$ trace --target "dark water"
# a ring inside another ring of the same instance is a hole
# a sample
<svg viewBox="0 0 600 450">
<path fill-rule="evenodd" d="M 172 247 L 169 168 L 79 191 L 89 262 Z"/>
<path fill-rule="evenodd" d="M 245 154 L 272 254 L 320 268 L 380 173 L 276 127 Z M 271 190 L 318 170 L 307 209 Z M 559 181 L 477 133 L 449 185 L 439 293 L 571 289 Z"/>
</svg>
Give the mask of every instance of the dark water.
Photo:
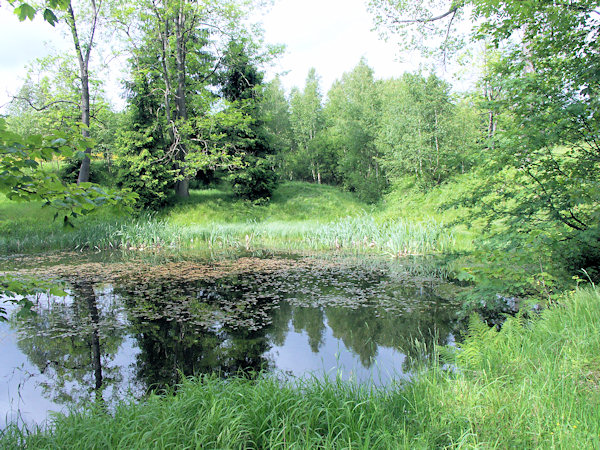
<svg viewBox="0 0 600 450">
<path fill-rule="evenodd" d="M 370 267 L 360 264 L 332 264 L 328 263 L 266 271 L 247 271 L 202 279 L 183 276 L 127 276 L 109 283 L 86 277 L 70 277 L 68 297 L 39 296 L 36 300 L 37 315 L 0 324 L 0 424 L 10 420 L 39 423 L 45 420 L 49 411 L 59 411 L 80 406 L 100 397 L 111 404 L 127 396 L 140 397 L 150 390 L 176 385 L 184 376 L 215 372 L 225 377 L 242 372 L 275 371 L 282 376 L 330 376 L 383 385 L 395 379 L 409 377 L 414 363 L 423 355 L 423 345 L 452 343 L 457 306 L 439 293 L 445 291 L 439 281 L 402 275 L 385 267 Z"/>
</svg>

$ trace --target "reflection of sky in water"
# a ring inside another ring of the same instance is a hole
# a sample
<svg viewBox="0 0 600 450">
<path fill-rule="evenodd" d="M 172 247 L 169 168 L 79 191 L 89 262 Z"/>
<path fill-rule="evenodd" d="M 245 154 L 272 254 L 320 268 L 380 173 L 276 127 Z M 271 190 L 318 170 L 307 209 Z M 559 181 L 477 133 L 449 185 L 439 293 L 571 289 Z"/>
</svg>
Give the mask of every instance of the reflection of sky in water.
<svg viewBox="0 0 600 450">
<path fill-rule="evenodd" d="M 323 339 L 318 352 L 312 352 L 309 342 L 309 337 L 307 331 L 295 332 L 290 320 L 289 329 L 284 344 L 279 346 L 274 345 L 266 355 L 275 362 L 277 370 L 298 377 L 306 375 L 313 375 L 322 379 L 324 374 L 330 379 L 334 379 L 339 374 L 343 380 L 354 380 L 362 383 L 371 381 L 376 385 L 386 385 L 393 378 L 407 377 L 401 370 L 405 355 L 393 348 L 378 346 L 373 365 L 369 368 L 364 367 L 357 354 L 346 348 L 342 340 L 333 336 L 333 332 L 325 320 L 326 327 L 323 334 Z"/>
<path fill-rule="evenodd" d="M 24 421 L 28 423 L 39 423 L 45 420 L 49 411 L 61 411 L 63 407 L 52 402 L 42 396 L 36 380 L 39 375 L 38 369 L 32 365 L 18 347 L 16 334 L 7 322 L 0 323 L 0 346 L 2 350 L 0 354 L 0 426 L 4 427 L 7 422 L 16 421 Z"/>
<path fill-rule="evenodd" d="M 18 348 L 16 331 L 6 322 L 0 324 L 0 345 L 2 349 L 0 356 L 0 428 L 4 427 L 7 422 L 41 423 L 48 418 L 48 412 L 68 412 L 68 406 L 55 403 L 44 396 L 41 385 L 52 382 L 51 377 L 41 373 L 37 367 L 30 363 L 29 358 Z M 117 385 L 110 385 L 105 389 L 104 398 L 117 398 L 131 393 L 138 396 L 145 391 L 137 382 L 136 373 L 133 363 L 139 351 L 136 340 L 132 337 L 127 337 L 110 360 L 103 358 L 103 365 L 106 371 L 116 367 L 122 377 L 122 382 Z M 67 382 L 67 388 L 80 389 L 76 382 Z"/>
</svg>

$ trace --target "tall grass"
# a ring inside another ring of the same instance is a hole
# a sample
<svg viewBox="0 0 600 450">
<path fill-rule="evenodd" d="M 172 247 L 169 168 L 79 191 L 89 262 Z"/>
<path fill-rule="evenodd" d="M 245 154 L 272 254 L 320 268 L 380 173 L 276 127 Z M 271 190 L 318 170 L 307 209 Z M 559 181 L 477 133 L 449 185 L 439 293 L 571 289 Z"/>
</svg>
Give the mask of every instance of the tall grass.
<svg viewBox="0 0 600 450">
<path fill-rule="evenodd" d="M 432 221 L 415 223 L 400 220 L 378 223 L 369 216 L 350 217 L 328 223 L 321 223 L 313 221 L 293 222 L 268 222 L 248 221 L 244 223 L 216 223 L 183 225 L 170 222 L 166 219 L 144 216 L 135 219 L 92 219 L 80 224 L 74 229 L 41 229 L 32 227 L 0 236 L 0 251 L 7 253 L 64 249 L 120 249 L 129 250 L 170 248 L 178 250 L 189 249 L 250 249 L 270 248 L 282 250 L 346 250 L 354 252 L 375 252 L 398 256 L 433 253 L 451 249 L 454 235 L 442 226 Z"/>
<path fill-rule="evenodd" d="M 545 311 L 538 317 L 528 320 L 522 317 L 508 319 L 500 333 L 472 320 L 469 336 L 453 356 L 454 370 L 446 370 L 440 365 L 427 369 L 410 380 L 383 390 L 355 385 L 338 379 L 321 381 L 314 379 L 281 382 L 271 376 L 253 380 L 238 378 L 224 381 L 211 377 L 185 381 L 176 395 L 152 396 L 138 404 L 123 404 L 111 413 L 96 409 L 56 417 L 50 427 L 28 430 L 12 426 L 3 431 L 0 440 L 1 448 L 383 448 L 600 448 L 600 296 L 593 290 L 582 290 L 565 299 L 563 303 Z"/>
</svg>

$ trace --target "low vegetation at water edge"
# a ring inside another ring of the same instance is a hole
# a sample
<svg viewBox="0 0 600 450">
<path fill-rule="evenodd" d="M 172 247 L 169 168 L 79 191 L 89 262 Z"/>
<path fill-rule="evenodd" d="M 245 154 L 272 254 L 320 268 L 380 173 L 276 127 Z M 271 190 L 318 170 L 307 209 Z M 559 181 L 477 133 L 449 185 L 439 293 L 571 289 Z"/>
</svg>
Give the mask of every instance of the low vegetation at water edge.
<svg viewBox="0 0 600 450">
<path fill-rule="evenodd" d="M 237 200 L 227 190 L 211 189 L 193 192 L 192 198 L 158 214 L 143 214 L 135 218 L 112 211 L 108 211 L 85 218 L 70 229 L 57 222 L 50 226 L 36 218 L 40 211 L 32 208 L 36 206 L 5 201 L 0 204 L 0 226 L 6 230 L 0 238 L 0 249 L 7 253 L 14 253 L 53 250 L 110 250 L 172 249 L 247 250 L 269 248 L 281 250 L 325 250 L 372 251 L 396 257 L 447 251 L 454 246 L 454 235 L 448 228 L 432 219 L 413 221 L 401 218 L 376 219 L 370 212 L 374 209 L 335 187 L 296 182 L 282 185 L 270 203 L 262 204 Z"/>
<path fill-rule="evenodd" d="M 453 353 L 451 370 L 440 364 L 414 376 L 412 380 L 383 390 L 353 384 L 335 379 L 324 381 L 313 379 L 283 382 L 273 377 L 265 377 L 254 380 L 240 378 L 224 381 L 211 377 L 186 380 L 175 395 L 152 395 L 140 404 L 124 403 L 113 412 L 107 412 L 98 407 L 66 416 L 57 416 L 49 427 L 28 429 L 14 426 L 4 430 L 0 439 L 2 448 L 156 448 L 179 447 L 230 448 L 432 448 L 449 447 L 472 448 L 597 448 L 600 444 L 600 326 L 600 295 L 593 290 L 579 290 L 537 316 L 509 318 L 499 332 L 473 320 L 469 328 L 471 334 Z"/>
</svg>

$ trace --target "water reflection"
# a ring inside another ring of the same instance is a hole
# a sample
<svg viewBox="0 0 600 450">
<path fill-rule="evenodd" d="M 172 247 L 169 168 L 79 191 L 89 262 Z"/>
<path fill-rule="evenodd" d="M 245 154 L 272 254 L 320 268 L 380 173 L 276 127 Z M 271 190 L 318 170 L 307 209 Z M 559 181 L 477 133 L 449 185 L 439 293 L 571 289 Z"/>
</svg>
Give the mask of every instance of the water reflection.
<svg viewBox="0 0 600 450">
<path fill-rule="evenodd" d="M 120 366 L 112 363 L 124 340 L 127 331 L 119 324 L 118 311 L 114 306 L 109 295 L 97 296 L 91 283 L 81 281 L 72 284 L 71 295 L 65 299 L 50 298 L 45 305 L 38 304 L 36 315 L 18 322 L 19 333 L 18 348 L 25 354 L 41 376 L 38 383 L 45 397 L 56 403 L 70 406 L 83 404 L 89 401 L 91 397 L 102 398 L 103 387 L 118 385 L 123 379 Z M 119 389 L 113 390 L 107 392 L 117 399 L 120 395 Z"/>
<path fill-rule="evenodd" d="M 352 266 L 325 265 L 266 272 L 245 272 L 218 278 L 191 279 L 168 272 L 150 277 L 129 275 L 111 285 L 76 277 L 69 279 L 71 296 L 65 299 L 50 298 L 36 306 L 38 314 L 32 318 L 13 320 L 13 331 L 18 330 L 17 348 L 30 360 L 34 381 L 27 386 L 57 404 L 75 405 L 95 399 L 110 405 L 128 392 L 137 395 L 175 385 L 185 376 L 216 372 L 224 377 L 240 373 L 251 374 L 267 370 L 278 370 L 299 377 L 311 371 L 318 376 L 343 369 L 343 377 L 387 383 L 391 376 L 407 377 L 424 346 L 414 344 L 418 339 L 430 349 L 433 343 L 445 344 L 453 339 L 455 308 L 451 302 L 434 294 L 435 282 L 398 279 L 384 270 Z M 8 366 L 0 374 L 6 376 Z"/>
</svg>

